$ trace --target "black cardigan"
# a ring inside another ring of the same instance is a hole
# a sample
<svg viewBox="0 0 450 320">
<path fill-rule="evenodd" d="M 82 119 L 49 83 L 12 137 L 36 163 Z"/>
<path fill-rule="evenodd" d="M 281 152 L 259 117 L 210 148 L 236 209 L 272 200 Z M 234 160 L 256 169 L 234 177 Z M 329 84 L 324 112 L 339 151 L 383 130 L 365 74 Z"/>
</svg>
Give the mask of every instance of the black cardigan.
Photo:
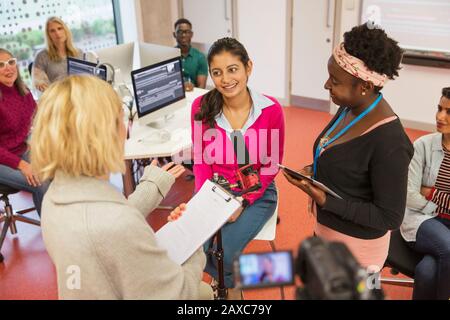
<svg viewBox="0 0 450 320">
<path fill-rule="evenodd" d="M 384 236 L 388 230 L 398 229 L 403 220 L 406 204 L 408 173 L 408 167 L 414 153 L 413 147 L 403 128 L 399 119 L 382 125 L 363 135 L 338 145 L 332 146 L 323 152 L 318 161 L 316 179 L 329 187 L 341 196 L 343 200 L 328 195 L 325 204 L 322 208 L 318 206 L 318 222 L 332 229 L 350 236 L 363 239 L 374 239 Z M 320 139 L 334 122 L 343 110 L 342 107 L 331 122 L 323 131 L 314 144 L 314 152 Z"/>
</svg>

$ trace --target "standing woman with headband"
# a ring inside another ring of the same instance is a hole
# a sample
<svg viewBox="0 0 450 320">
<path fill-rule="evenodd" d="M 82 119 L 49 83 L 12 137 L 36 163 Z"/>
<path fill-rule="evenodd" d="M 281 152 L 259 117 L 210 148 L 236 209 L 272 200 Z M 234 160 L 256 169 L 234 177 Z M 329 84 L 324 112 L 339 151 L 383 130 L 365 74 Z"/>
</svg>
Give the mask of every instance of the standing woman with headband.
<svg viewBox="0 0 450 320">
<path fill-rule="evenodd" d="M 396 114 L 380 92 L 388 80 L 397 76 L 403 53 L 396 41 L 388 37 L 382 29 L 370 29 L 365 25 L 361 25 L 344 34 L 344 42 L 336 47 L 328 63 L 329 78 L 325 84 L 325 89 L 329 91 L 332 101 L 340 107 L 336 115 L 322 132 L 315 142 L 313 150 L 314 163 L 302 170 L 304 174 L 312 175 L 342 197 L 342 200 L 329 195 L 304 180 L 296 180 L 285 174 L 286 178 L 312 198 L 312 209 L 317 218 L 315 234 L 328 240 L 344 242 L 363 266 L 377 272 L 382 268 L 387 257 L 390 239 L 390 230 L 398 229 L 402 222 L 405 209 L 407 189 L 408 166 L 413 155 L 413 148 Z"/>
<path fill-rule="evenodd" d="M 38 53 L 33 64 L 32 74 L 34 87 L 42 92 L 46 90 L 50 84 L 66 76 L 67 76 L 67 57 L 82 58 L 83 52 L 74 46 L 71 32 L 67 25 L 58 17 L 50 17 L 46 23 L 45 33 L 47 48 Z"/>
</svg>

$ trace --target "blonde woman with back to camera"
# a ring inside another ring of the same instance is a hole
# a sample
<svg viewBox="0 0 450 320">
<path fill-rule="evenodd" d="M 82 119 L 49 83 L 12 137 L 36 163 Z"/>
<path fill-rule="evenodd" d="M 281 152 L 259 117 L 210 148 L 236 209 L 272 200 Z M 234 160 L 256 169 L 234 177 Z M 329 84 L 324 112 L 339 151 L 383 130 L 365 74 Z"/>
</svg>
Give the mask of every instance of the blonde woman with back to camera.
<svg viewBox="0 0 450 320">
<path fill-rule="evenodd" d="M 45 244 L 57 271 L 59 299 L 189 299 L 212 298 L 212 291 L 202 280 L 202 272 L 206 262 L 204 254 L 200 248 L 184 265 L 180 266 L 170 260 L 166 251 L 158 246 L 153 231 L 146 221 L 146 217 L 164 198 L 175 181 L 184 171 L 182 166 L 171 163 L 161 168 L 157 167 L 156 162 L 147 167 L 134 193 L 127 199 L 108 182 L 109 174 L 116 172 L 124 172 L 124 145 L 126 134 L 121 103 L 116 93 L 107 83 L 90 76 L 70 76 L 50 86 L 40 99 L 38 112 L 35 118 L 31 154 L 33 167 L 43 180 L 53 180 L 43 201 L 42 230 Z M 78 276 L 78 282 L 70 283 L 74 275 Z"/>
</svg>

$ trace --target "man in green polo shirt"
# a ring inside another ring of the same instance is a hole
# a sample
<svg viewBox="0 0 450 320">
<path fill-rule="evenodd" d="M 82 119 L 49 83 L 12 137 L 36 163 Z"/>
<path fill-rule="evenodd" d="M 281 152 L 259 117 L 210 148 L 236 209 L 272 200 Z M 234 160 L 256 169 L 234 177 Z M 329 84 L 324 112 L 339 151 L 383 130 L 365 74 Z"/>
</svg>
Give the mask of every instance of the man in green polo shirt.
<svg viewBox="0 0 450 320">
<path fill-rule="evenodd" d="M 175 30 L 173 34 L 177 42 L 177 47 L 181 49 L 183 73 L 185 80 L 188 76 L 195 87 L 205 88 L 208 74 L 208 67 L 206 59 L 203 53 L 191 46 L 191 40 L 193 35 L 191 22 L 187 19 L 181 18 L 175 22 L 174 26 Z"/>
</svg>

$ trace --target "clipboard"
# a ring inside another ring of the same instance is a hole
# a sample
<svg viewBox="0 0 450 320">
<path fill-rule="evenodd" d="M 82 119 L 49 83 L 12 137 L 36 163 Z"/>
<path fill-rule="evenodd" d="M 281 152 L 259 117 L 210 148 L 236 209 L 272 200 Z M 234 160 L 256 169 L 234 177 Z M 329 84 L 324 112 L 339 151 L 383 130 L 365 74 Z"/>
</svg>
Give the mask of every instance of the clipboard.
<svg viewBox="0 0 450 320">
<path fill-rule="evenodd" d="M 178 220 L 166 223 L 155 235 L 159 246 L 167 250 L 168 256 L 177 264 L 181 265 L 221 228 L 236 211 L 242 205 L 241 201 L 221 187 L 211 181 L 207 180 L 202 187 L 192 199 L 186 204 L 186 210 Z"/>
<path fill-rule="evenodd" d="M 309 182 L 323 191 L 331 195 L 336 198 L 340 199 L 344 199 L 335 192 L 326 186 L 322 183 L 316 180 L 309 176 L 304 175 L 289 168 L 283 165 L 279 164 L 278 163 L 278 167 L 286 172 L 286 173 L 294 178 L 301 180 L 303 179 L 309 181 Z"/>
</svg>

